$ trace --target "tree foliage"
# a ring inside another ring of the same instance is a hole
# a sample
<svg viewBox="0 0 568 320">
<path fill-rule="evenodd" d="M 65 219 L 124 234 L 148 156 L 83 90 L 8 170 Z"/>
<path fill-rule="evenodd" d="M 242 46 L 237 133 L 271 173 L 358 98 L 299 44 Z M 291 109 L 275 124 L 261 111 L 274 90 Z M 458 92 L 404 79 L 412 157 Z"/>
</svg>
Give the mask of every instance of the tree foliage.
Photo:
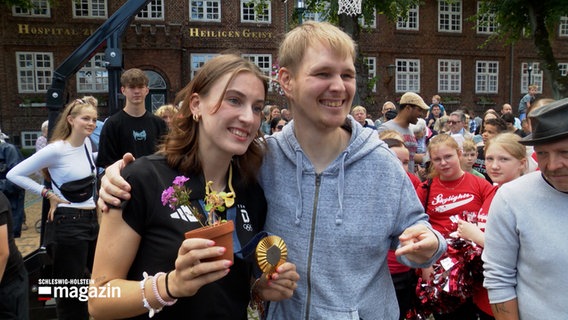
<svg viewBox="0 0 568 320">
<path fill-rule="evenodd" d="M 33 0 L 0 0 L 0 4 L 3 4 L 9 7 L 16 5 L 25 8 L 32 8 L 34 4 L 33 5 Z"/>
<path fill-rule="evenodd" d="M 488 40 L 491 41 L 499 40 L 509 44 L 513 44 L 520 40 L 525 38 L 532 39 L 538 57 L 541 62 L 544 77 L 551 86 L 554 97 L 557 99 L 568 96 L 568 77 L 561 75 L 554 54 L 552 47 L 552 38 L 557 29 L 562 16 L 568 16 L 568 7 L 565 0 L 485 0 L 482 4 L 479 12 L 474 18 L 485 15 L 494 15 L 495 21 L 499 26 L 495 35 Z"/>
<path fill-rule="evenodd" d="M 550 84 L 555 99 L 568 96 L 568 77 L 560 75 L 557 62 L 551 45 L 552 37 L 557 29 L 561 16 L 568 16 L 568 7 L 565 0 L 484 0 L 481 5 L 480 11 L 476 14 L 466 18 L 476 22 L 478 18 L 493 15 L 499 26 L 496 33 L 487 41 L 501 41 L 507 44 L 513 44 L 522 39 L 531 39 L 542 67 L 546 83 Z M 303 0 L 308 11 L 322 13 L 330 22 L 340 26 L 358 42 L 360 32 L 366 28 L 360 25 L 357 16 L 338 15 L 338 0 Z M 362 0 L 362 17 L 369 22 L 375 13 L 382 14 L 392 21 L 396 21 L 398 17 L 404 18 L 411 6 L 423 4 L 424 0 Z M 368 80 L 365 66 L 356 66 L 358 73 L 358 81 L 361 85 L 360 97 L 364 102 L 369 92 L 365 84 Z M 257 3 L 265 3 L 270 0 L 251 0 Z M 294 19 L 299 18 L 295 12 Z M 457 0 L 446 0 L 452 2 Z"/>
</svg>

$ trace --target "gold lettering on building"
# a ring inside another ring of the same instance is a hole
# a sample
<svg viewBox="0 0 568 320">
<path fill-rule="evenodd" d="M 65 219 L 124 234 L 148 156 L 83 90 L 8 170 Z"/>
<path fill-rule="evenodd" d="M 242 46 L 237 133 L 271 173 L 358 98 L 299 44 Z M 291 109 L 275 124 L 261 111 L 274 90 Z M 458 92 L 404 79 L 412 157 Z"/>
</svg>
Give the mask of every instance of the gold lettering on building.
<svg viewBox="0 0 568 320">
<path fill-rule="evenodd" d="M 242 31 L 230 30 L 220 30 L 222 31 L 214 30 L 205 30 L 197 28 L 189 28 L 189 37 L 202 38 L 241 38 L 264 39 L 272 39 L 272 32 L 264 32 L 252 31 L 249 29 L 243 29 Z"/>
<path fill-rule="evenodd" d="M 23 35 L 41 35 L 64 36 L 68 36 L 83 35 L 88 36 L 92 34 L 93 30 L 89 28 L 85 28 L 77 29 L 73 28 L 53 27 L 37 26 L 26 24 L 17 24 L 18 34 Z"/>
</svg>

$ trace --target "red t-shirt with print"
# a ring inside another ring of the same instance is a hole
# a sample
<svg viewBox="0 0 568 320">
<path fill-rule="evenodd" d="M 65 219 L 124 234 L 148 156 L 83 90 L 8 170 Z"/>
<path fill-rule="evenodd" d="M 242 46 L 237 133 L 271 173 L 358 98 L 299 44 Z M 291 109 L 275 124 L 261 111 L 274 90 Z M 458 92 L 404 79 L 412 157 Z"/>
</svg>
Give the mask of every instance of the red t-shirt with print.
<svg viewBox="0 0 568 320">
<path fill-rule="evenodd" d="M 452 181 L 440 181 L 439 177 L 433 178 L 428 196 L 427 204 L 425 199 L 428 192 L 427 187 L 428 181 L 423 182 L 421 186 L 417 189 L 418 195 L 422 203 L 426 203 L 426 212 L 429 216 L 429 221 L 434 229 L 440 232 L 444 237 L 448 237 L 451 232 L 456 231 L 458 225 L 449 218 L 457 215 L 459 218 L 470 221 L 472 217 L 476 217 L 483 203 L 494 191 L 494 187 L 487 181 L 466 172 L 465 171 L 464 176 Z"/>
</svg>

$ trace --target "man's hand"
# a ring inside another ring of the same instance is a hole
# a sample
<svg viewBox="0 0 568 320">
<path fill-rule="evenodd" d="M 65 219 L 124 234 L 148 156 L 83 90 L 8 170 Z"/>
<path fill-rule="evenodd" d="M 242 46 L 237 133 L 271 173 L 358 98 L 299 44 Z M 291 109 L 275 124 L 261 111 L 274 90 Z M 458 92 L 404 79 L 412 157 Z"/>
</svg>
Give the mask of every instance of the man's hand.
<svg viewBox="0 0 568 320">
<path fill-rule="evenodd" d="M 408 259 L 416 263 L 422 264 L 429 260 L 437 251 L 439 246 L 439 241 L 435 234 L 427 227 L 421 224 L 417 224 L 408 228 L 398 237 L 401 245 L 395 252 L 396 256 L 406 255 Z"/>
<path fill-rule="evenodd" d="M 121 160 L 119 160 L 105 169 L 105 173 L 101 180 L 101 185 L 99 193 L 98 205 L 102 212 L 108 212 L 109 209 L 107 204 L 117 207 L 121 204 L 121 199 L 126 200 L 130 199 L 130 193 L 131 187 L 121 175 L 121 170 L 127 165 L 135 160 L 133 155 L 130 153 L 126 153 Z"/>
</svg>

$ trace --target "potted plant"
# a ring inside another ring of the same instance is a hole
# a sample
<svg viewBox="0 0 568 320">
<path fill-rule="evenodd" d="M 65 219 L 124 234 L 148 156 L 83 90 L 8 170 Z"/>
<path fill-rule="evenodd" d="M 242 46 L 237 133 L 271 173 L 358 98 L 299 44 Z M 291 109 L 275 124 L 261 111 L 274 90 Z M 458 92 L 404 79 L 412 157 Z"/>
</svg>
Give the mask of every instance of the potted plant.
<svg viewBox="0 0 568 320">
<path fill-rule="evenodd" d="M 230 180 L 229 185 L 231 192 L 217 192 L 211 190 L 212 181 L 207 182 L 206 187 L 206 195 L 204 200 L 207 216 L 205 220 L 203 215 L 195 208 L 190 204 L 190 195 L 191 191 L 185 185 L 189 178 L 182 176 L 177 176 L 173 181 L 171 186 L 163 191 L 161 199 L 163 205 L 167 205 L 174 210 L 178 207 L 185 206 L 200 223 L 202 227 L 184 233 L 186 238 L 202 238 L 214 240 L 216 245 L 225 247 L 226 251 L 222 256 L 211 259 L 203 259 L 206 261 L 225 259 L 233 261 L 233 248 L 232 233 L 234 229 L 234 224 L 232 220 L 225 220 L 220 218 L 218 213 L 224 212 L 228 208 L 234 205 L 235 195 Z"/>
</svg>

